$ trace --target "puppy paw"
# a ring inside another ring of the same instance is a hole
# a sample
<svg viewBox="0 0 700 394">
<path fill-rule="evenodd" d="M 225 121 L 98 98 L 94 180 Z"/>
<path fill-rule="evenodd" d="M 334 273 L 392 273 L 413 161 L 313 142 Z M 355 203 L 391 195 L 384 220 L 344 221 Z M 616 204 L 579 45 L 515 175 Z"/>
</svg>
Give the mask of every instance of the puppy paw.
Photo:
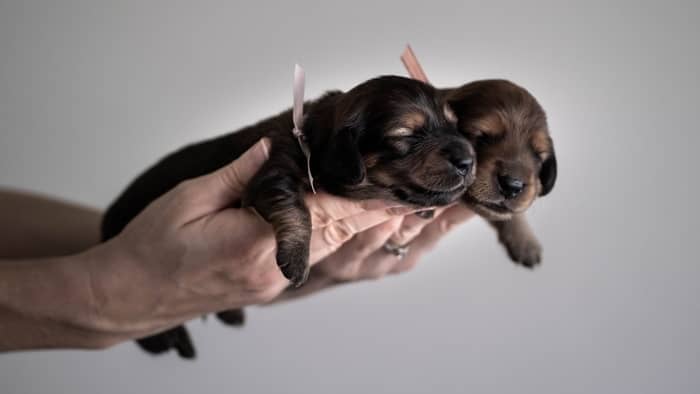
<svg viewBox="0 0 700 394">
<path fill-rule="evenodd" d="M 541 262 L 542 252 L 542 248 L 538 240 L 533 237 L 513 237 L 515 238 L 503 239 L 501 241 L 505 247 L 511 259 L 516 263 L 528 268 L 533 268 Z"/>
<path fill-rule="evenodd" d="M 177 352 L 179 356 L 185 359 L 194 359 L 196 356 L 196 351 L 190 336 L 187 330 L 184 326 L 180 325 L 172 329 L 147 337 L 136 340 L 141 348 L 152 354 L 161 354 L 173 349 Z"/>
<path fill-rule="evenodd" d="M 302 244 L 298 245 L 286 243 L 280 243 L 278 246 L 278 250 L 276 256 L 278 266 L 285 277 L 296 287 L 300 287 L 308 279 L 310 268 L 308 261 L 309 255 L 308 246 Z"/>
<path fill-rule="evenodd" d="M 245 322 L 245 314 L 243 309 L 234 309 L 230 310 L 222 311 L 216 314 L 217 318 L 223 323 L 230 326 L 242 326 Z"/>
<path fill-rule="evenodd" d="M 196 356 L 196 351 L 194 345 L 187 329 L 183 326 L 179 326 L 174 329 L 175 331 L 172 345 L 180 357 L 186 359 L 194 359 Z"/>
</svg>

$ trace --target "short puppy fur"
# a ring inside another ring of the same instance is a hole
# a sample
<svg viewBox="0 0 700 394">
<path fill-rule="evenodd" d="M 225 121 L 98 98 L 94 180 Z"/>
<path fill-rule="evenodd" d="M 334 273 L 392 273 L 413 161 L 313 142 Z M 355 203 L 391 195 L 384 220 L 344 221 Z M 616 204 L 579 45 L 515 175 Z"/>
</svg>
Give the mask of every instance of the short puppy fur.
<svg viewBox="0 0 700 394">
<path fill-rule="evenodd" d="M 557 162 L 544 111 L 534 97 L 524 88 L 505 80 L 480 80 L 452 89 L 445 89 L 441 91 L 458 118 L 458 129 L 474 146 L 477 156 L 477 168 L 476 179 L 469 187 L 463 199 L 475 212 L 489 221 L 497 231 L 500 242 L 506 247 L 511 260 L 530 269 L 541 262 L 542 248 L 526 220 L 524 213 L 537 197 L 546 195 L 553 189 L 557 175 Z"/>
<path fill-rule="evenodd" d="M 316 101 L 306 103 L 303 132 L 311 152 L 311 168 L 317 188 L 332 194 L 354 199 L 385 199 L 419 207 L 443 206 L 461 198 L 475 177 L 475 154 L 470 142 L 458 133 L 455 115 L 440 93 L 427 84 L 403 77 L 387 76 L 370 80 L 345 93 L 337 91 L 328 93 Z M 262 137 L 271 138 L 270 157 L 248 186 L 243 201 L 231 203 L 253 207 L 274 229 L 277 245 L 276 259 L 282 273 L 295 285 L 301 285 L 306 280 L 309 270 L 309 245 L 311 233 L 311 218 L 303 198 L 310 189 L 306 172 L 307 162 L 291 132 L 293 126 L 291 109 L 237 132 L 189 146 L 166 157 L 136 179 L 106 212 L 102 226 L 103 241 L 114 237 L 148 204 L 184 180 L 212 172 L 235 159 Z M 194 358 L 195 351 L 185 327 L 181 326 L 138 341 L 143 348 L 153 353 L 159 353 L 174 349 L 184 358 Z M 220 312 L 218 316 L 224 322 L 235 325 L 243 322 L 242 310 Z"/>
</svg>

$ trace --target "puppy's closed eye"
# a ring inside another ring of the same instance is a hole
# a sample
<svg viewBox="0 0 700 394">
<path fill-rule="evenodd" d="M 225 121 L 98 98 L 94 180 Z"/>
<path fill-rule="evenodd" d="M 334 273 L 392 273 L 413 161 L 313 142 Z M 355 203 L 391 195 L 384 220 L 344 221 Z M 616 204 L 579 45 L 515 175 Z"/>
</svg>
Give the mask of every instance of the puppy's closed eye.
<svg viewBox="0 0 700 394">
<path fill-rule="evenodd" d="M 413 135 L 413 129 L 412 129 L 408 127 L 398 127 L 388 131 L 385 135 L 386 137 L 395 138 L 401 137 L 405 137 Z"/>
<path fill-rule="evenodd" d="M 414 135 L 414 131 L 412 128 L 400 126 L 392 129 L 385 133 L 387 140 L 388 145 L 401 155 L 407 154 L 410 149 L 411 143 L 408 139 Z"/>
</svg>

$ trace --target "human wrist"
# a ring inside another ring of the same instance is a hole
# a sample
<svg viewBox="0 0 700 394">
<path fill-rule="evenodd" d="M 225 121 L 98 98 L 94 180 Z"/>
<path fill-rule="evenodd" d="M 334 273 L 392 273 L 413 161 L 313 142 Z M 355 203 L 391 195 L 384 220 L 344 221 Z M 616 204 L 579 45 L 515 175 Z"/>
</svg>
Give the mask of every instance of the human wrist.
<svg viewBox="0 0 700 394">
<path fill-rule="evenodd" d="M 58 259 L 56 268 L 57 272 L 56 277 L 61 278 L 56 285 L 64 284 L 60 290 L 67 299 L 66 307 L 61 309 L 54 318 L 65 326 L 72 328 L 84 335 L 89 347 L 105 348 L 128 339 L 128 332 L 125 327 L 112 318 L 106 305 L 107 296 L 100 282 L 97 278 L 97 274 L 101 268 L 97 268 L 97 265 L 110 265 L 116 262 L 102 256 L 100 247 L 96 247 L 76 255 Z"/>
<path fill-rule="evenodd" d="M 0 350 L 15 350 L 45 348 L 105 348 L 120 341 L 120 337 L 100 330 L 93 324 L 96 308 L 87 292 L 85 271 L 86 261 L 81 254 L 63 257 L 7 262 L 0 267 L 0 334 Z"/>
<path fill-rule="evenodd" d="M 157 261 L 150 261 L 127 245 L 122 238 L 117 237 L 82 254 L 83 268 L 85 274 L 85 294 L 91 301 L 92 313 L 78 322 L 99 334 L 121 340 L 130 339 L 147 335 L 172 323 L 173 316 L 169 314 L 163 300 L 173 298 L 172 284 L 167 282 L 162 274 L 157 271 Z"/>
</svg>

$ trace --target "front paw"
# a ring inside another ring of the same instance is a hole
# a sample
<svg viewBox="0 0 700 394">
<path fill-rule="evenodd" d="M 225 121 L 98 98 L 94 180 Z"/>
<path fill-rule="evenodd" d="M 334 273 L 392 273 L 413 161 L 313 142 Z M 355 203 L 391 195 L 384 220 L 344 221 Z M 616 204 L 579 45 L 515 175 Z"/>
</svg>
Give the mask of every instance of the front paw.
<svg viewBox="0 0 700 394">
<path fill-rule="evenodd" d="M 216 313 L 218 319 L 223 323 L 230 326 L 242 326 L 245 322 L 245 314 L 243 309 L 234 309 L 230 310 L 227 310 Z"/>
<path fill-rule="evenodd" d="M 276 257 L 278 266 L 285 277 L 296 287 L 300 287 L 308 279 L 310 268 L 308 263 L 309 255 L 308 247 L 302 243 L 279 243 Z"/>
<path fill-rule="evenodd" d="M 180 357 L 186 359 L 194 359 L 197 355 L 191 338 L 185 326 L 181 325 L 165 331 L 145 338 L 138 339 L 137 342 L 143 349 L 150 353 L 159 354 L 169 351 L 174 348 Z"/>
<path fill-rule="evenodd" d="M 533 237 L 514 237 L 512 238 L 502 238 L 501 241 L 504 245 L 511 259 L 516 263 L 528 268 L 533 268 L 541 262 L 542 251 L 542 247 L 537 239 Z"/>
</svg>

